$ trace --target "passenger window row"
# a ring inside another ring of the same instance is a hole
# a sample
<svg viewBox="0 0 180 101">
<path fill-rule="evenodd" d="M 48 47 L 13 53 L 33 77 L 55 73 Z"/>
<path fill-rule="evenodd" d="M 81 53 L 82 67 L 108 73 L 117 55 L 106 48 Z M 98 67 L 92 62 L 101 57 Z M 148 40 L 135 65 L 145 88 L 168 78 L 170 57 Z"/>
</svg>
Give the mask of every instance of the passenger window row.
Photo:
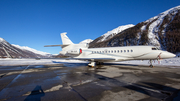
<svg viewBox="0 0 180 101">
<path fill-rule="evenodd" d="M 133 52 L 133 50 L 109 50 L 107 51 L 92 51 L 92 53 L 123 53 L 123 52 L 125 53 L 128 52 L 126 53 Z"/>
</svg>

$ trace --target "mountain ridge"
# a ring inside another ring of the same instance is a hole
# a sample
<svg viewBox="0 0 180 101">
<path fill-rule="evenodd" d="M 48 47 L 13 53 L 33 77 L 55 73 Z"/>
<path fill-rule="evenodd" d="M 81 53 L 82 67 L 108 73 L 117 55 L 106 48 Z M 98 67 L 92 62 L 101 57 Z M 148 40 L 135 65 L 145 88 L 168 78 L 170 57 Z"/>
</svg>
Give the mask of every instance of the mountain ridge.
<svg viewBox="0 0 180 101">
<path fill-rule="evenodd" d="M 107 47 L 124 46 L 143 45 L 151 45 L 156 46 L 162 49 L 162 50 L 166 50 L 174 53 L 179 52 L 180 52 L 180 45 L 177 43 L 180 43 L 180 34 L 179 36 L 180 30 L 180 6 L 176 6 L 176 7 L 171 8 L 149 19 L 139 23 L 134 26 L 124 30 L 115 35 L 107 40 L 105 40 L 100 42 L 99 40 L 101 40 L 101 37 L 96 38 L 95 40 L 90 43 L 90 48 L 101 47 Z"/>
<path fill-rule="evenodd" d="M 117 34 L 121 32 L 126 29 L 130 28 L 134 26 L 133 24 L 129 24 L 127 25 L 123 25 L 116 28 L 110 31 L 109 31 L 101 36 L 101 40 L 97 41 L 100 42 L 107 40 L 111 38 Z"/>
<path fill-rule="evenodd" d="M 51 55 L 51 54 L 35 50 L 35 49 L 30 48 L 26 46 L 22 46 L 11 44 L 4 39 L 0 37 L 0 56 L 1 58 L 5 58 L 9 56 L 8 55 L 9 54 L 14 58 L 33 58 L 46 57 L 50 57 Z M 5 52 L 8 52 L 8 54 L 7 53 Z"/>
</svg>

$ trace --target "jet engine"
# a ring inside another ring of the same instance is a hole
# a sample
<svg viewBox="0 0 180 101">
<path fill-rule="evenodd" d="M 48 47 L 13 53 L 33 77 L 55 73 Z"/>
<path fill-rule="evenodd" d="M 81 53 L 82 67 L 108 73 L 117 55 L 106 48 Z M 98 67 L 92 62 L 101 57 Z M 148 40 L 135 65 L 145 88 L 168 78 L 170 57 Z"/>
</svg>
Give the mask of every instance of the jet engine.
<svg viewBox="0 0 180 101">
<path fill-rule="evenodd" d="M 72 50 L 68 50 L 67 53 L 68 56 L 77 56 L 81 54 L 82 53 L 82 49 L 74 49 Z"/>
</svg>

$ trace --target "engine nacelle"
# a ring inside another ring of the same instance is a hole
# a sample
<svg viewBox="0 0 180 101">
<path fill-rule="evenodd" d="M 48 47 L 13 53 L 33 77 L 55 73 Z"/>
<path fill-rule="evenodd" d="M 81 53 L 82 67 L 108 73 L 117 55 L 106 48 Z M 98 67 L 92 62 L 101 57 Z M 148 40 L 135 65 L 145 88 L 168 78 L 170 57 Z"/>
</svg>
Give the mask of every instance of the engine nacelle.
<svg viewBox="0 0 180 101">
<path fill-rule="evenodd" d="M 82 53 L 82 49 L 72 49 L 74 50 L 69 50 L 67 51 L 67 55 L 72 56 L 77 56 L 81 54 Z"/>
</svg>

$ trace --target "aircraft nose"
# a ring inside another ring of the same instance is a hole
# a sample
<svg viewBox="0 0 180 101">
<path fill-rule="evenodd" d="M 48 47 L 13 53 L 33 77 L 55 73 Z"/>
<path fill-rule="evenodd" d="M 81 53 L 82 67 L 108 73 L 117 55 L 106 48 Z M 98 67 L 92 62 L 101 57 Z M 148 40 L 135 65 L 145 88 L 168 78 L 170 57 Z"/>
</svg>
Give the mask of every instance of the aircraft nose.
<svg viewBox="0 0 180 101">
<path fill-rule="evenodd" d="M 162 58 L 172 58 L 176 56 L 175 54 L 168 52 L 162 52 L 161 57 Z"/>
</svg>

